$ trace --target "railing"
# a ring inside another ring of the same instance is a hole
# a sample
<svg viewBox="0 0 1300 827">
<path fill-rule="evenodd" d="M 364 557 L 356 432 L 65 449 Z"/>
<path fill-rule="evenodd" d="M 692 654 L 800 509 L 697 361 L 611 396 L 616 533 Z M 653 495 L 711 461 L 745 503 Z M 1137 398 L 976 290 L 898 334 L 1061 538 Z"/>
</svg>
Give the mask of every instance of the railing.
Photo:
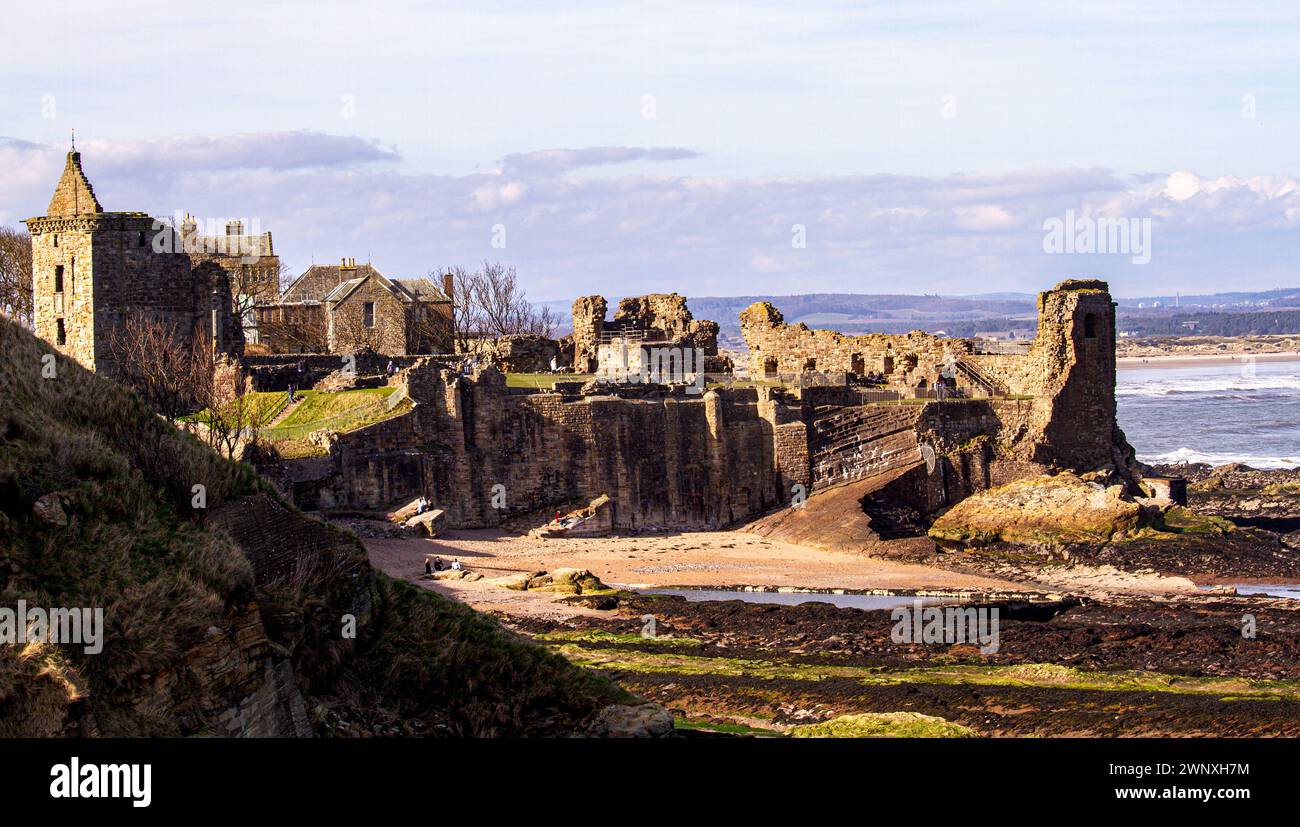
<svg viewBox="0 0 1300 827">
<path fill-rule="evenodd" d="M 978 387 L 982 389 L 991 396 L 1008 395 L 1009 391 L 1002 383 L 986 374 L 972 363 L 966 360 L 958 359 L 956 363 L 957 370 L 965 376 Z"/>
</svg>

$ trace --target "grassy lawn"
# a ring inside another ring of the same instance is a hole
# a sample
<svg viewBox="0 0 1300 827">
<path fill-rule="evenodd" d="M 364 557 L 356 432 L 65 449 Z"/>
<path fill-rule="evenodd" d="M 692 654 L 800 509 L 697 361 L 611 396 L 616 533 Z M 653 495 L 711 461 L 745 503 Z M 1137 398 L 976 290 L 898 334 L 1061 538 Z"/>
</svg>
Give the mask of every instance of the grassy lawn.
<svg viewBox="0 0 1300 827">
<path fill-rule="evenodd" d="M 507 375 L 507 386 L 517 388 L 551 389 L 556 381 L 563 382 L 575 381 L 584 382 L 595 377 L 593 374 L 511 373 Z"/>
<path fill-rule="evenodd" d="M 382 401 L 397 389 L 390 387 L 370 389 L 362 389 L 334 392 L 307 390 L 297 393 L 302 400 L 297 406 L 277 427 L 305 426 L 339 416 L 364 406 L 380 406 Z"/>
<path fill-rule="evenodd" d="M 287 394 L 283 392 L 252 392 L 228 403 L 221 410 L 222 417 L 230 422 L 256 426 L 262 426 L 273 420 L 287 404 Z M 206 409 L 195 414 L 182 417 L 183 421 L 208 423 L 212 414 Z M 239 405 L 243 406 L 242 417 L 239 410 Z"/>
<path fill-rule="evenodd" d="M 260 436 L 276 445 L 282 456 L 300 457 L 320 454 L 322 449 L 310 443 L 307 438 L 311 433 L 321 430 L 349 432 L 402 414 L 411 409 L 411 401 L 404 400 L 389 411 L 385 402 L 397 389 L 386 387 L 373 389 L 361 389 L 337 392 L 311 391 L 298 392 L 302 400 L 277 426 L 261 429 Z"/>
</svg>

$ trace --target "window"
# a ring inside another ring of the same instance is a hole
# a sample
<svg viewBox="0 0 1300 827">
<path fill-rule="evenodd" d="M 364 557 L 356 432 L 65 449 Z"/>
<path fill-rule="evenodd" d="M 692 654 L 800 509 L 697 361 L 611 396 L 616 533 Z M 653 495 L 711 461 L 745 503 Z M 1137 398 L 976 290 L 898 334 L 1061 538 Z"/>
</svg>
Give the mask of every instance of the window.
<svg viewBox="0 0 1300 827">
<path fill-rule="evenodd" d="M 57 233 L 53 235 L 53 246 L 58 248 L 59 244 L 59 237 Z"/>
<path fill-rule="evenodd" d="M 363 327 L 370 328 L 374 327 L 374 311 L 375 307 L 373 302 L 366 302 L 363 306 Z"/>
<path fill-rule="evenodd" d="M 60 346 L 66 345 L 66 332 L 64 319 L 60 318 L 56 320 L 56 344 Z"/>
<path fill-rule="evenodd" d="M 138 233 L 137 244 L 138 247 L 146 247 L 146 233 L 142 231 Z"/>
<path fill-rule="evenodd" d="M 1094 314 L 1087 314 L 1084 319 L 1084 332 L 1085 338 L 1091 339 L 1096 338 L 1096 322 Z"/>
<path fill-rule="evenodd" d="M 54 293 L 60 293 L 64 292 L 64 269 L 63 265 L 58 265 L 55 267 L 54 278 Z"/>
</svg>

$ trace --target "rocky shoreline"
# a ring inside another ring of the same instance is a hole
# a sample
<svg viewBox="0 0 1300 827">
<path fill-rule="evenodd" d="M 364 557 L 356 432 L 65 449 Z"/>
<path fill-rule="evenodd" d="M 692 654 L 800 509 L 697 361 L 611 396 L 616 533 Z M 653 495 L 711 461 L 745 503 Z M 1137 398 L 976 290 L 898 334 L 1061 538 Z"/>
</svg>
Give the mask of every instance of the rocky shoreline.
<svg viewBox="0 0 1300 827">
<path fill-rule="evenodd" d="M 748 584 L 711 587 L 808 594 L 812 599 L 794 606 L 731 600 L 690 601 L 678 596 L 619 591 L 594 604 L 581 595 L 559 599 L 585 608 L 573 615 L 498 612 L 506 625 L 674 712 L 678 734 L 694 736 L 797 736 L 809 733 L 958 736 L 1300 736 L 1300 600 L 1233 594 L 1232 584 L 1248 582 L 1300 583 L 1295 524 L 1300 518 L 1300 472 L 1179 466 L 1144 470 L 1189 478 L 1189 510 L 1214 521 L 1182 534 L 1137 536 L 1119 542 L 1030 545 L 995 544 L 935 555 L 933 569 L 1018 581 L 1025 590 L 849 589 Z M 962 596 L 962 609 L 999 609 L 1000 647 L 992 654 L 970 643 L 896 643 L 891 611 L 841 608 L 816 600 L 816 595 L 836 593 Z M 1189 584 L 1184 590 L 1130 591 L 1102 588 L 1075 592 L 1049 587 L 1071 572 L 1096 571 Z"/>
</svg>

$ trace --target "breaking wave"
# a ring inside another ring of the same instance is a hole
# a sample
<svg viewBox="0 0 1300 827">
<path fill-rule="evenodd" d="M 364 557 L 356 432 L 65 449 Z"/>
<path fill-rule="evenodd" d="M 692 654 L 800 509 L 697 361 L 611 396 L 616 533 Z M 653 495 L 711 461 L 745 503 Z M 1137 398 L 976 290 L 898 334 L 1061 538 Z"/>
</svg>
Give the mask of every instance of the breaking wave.
<svg viewBox="0 0 1300 827">
<path fill-rule="evenodd" d="M 1160 377 L 1131 382 L 1120 381 L 1115 389 L 1118 397 L 1155 397 L 1182 394 L 1239 394 L 1263 391 L 1300 391 L 1300 374 L 1244 376 L 1238 372 L 1225 375 L 1190 377 Z"/>
<path fill-rule="evenodd" d="M 1162 454 L 1152 455 L 1139 454 L 1137 459 L 1148 464 L 1204 463 L 1215 466 L 1233 463 L 1242 463 L 1261 470 L 1282 469 L 1292 469 L 1300 467 L 1300 456 L 1284 457 L 1264 456 L 1241 453 L 1220 453 L 1199 451 L 1183 447 Z"/>
</svg>

